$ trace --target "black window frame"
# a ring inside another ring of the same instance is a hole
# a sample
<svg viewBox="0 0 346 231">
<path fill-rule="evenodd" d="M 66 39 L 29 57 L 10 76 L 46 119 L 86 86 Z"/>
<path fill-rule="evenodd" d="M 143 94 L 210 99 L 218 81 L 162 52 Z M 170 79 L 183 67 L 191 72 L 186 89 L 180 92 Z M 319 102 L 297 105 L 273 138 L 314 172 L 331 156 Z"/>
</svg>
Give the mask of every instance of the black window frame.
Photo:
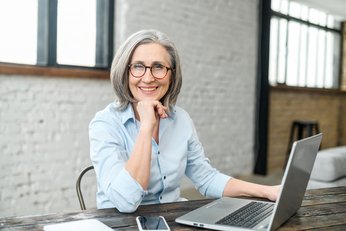
<svg viewBox="0 0 346 231">
<path fill-rule="evenodd" d="M 287 54 L 287 47 L 288 45 L 287 36 L 289 32 L 288 26 L 290 21 L 293 21 L 299 23 L 299 24 L 307 26 L 307 28 L 315 28 L 319 30 L 321 30 L 325 32 L 332 32 L 338 34 L 340 37 L 339 51 L 338 70 L 337 69 L 338 74 L 337 79 L 333 79 L 333 87 L 329 88 L 326 88 L 324 84 L 323 87 L 316 87 L 318 86 L 311 87 L 307 86 L 307 82 L 305 82 L 305 86 L 292 86 L 295 87 L 307 88 L 328 89 L 341 89 L 341 79 L 342 61 L 342 42 L 343 44 L 342 35 L 342 29 L 341 25 L 339 29 L 330 27 L 326 25 L 327 26 L 318 25 L 320 24 L 313 23 L 308 20 L 304 20 L 290 15 L 275 11 L 271 8 L 271 1 L 269 1 L 269 9 L 267 9 L 267 13 L 269 14 L 270 22 L 272 18 L 274 18 L 283 19 L 287 21 L 286 36 L 286 50 L 285 67 L 285 71 L 284 82 L 282 83 L 277 81 L 279 79 L 276 79 L 276 86 L 277 85 L 281 85 L 290 86 L 286 84 L 287 78 L 287 67 L 288 63 Z M 270 60 L 268 63 L 268 69 L 270 65 Z M 270 39 L 270 35 L 271 31 L 269 34 L 269 41 Z M 288 5 L 290 2 L 290 0 L 288 0 Z M 315 83 L 317 81 L 316 80 L 317 76 L 315 79 Z M 306 56 L 306 59 L 308 59 L 308 56 Z M 312 8 L 310 7 L 308 6 L 308 8 Z M 325 75 L 323 78 L 325 79 Z M 268 77 L 269 79 L 269 74 Z"/>
<path fill-rule="evenodd" d="M 37 43 L 37 60 L 36 64 L 27 64 L 0 62 L 2 66 L 7 65 L 19 68 L 22 66 L 27 68 L 27 66 L 38 67 L 48 67 L 74 69 L 78 69 L 109 70 L 114 54 L 114 18 L 115 4 L 114 0 L 96 0 L 96 43 L 95 66 L 70 65 L 57 63 L 57 22 L 58 0 L 38 0 L 38 8 Z"/>
</svg>

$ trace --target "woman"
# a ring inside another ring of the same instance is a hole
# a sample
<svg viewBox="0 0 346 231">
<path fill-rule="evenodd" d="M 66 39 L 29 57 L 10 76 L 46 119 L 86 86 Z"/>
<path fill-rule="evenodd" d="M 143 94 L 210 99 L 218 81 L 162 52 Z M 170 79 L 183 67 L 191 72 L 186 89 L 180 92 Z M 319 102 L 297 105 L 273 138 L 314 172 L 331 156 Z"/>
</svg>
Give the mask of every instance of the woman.
<svg viewBox="0 0 346 231">
<path fill-rule="evenodd" d="M 189 177 L 199 192 L 205 196 L 218 198 L 224 196 L 246 196 L 261 197 L 276 201 L 279 186 L 265 186 L 242 181 L 223 174 L 211 166 L 205 156 L 203 148 L 198 138 L 192 121 L 187 112 L 175 105 L 182 83 L 179 55 L 175 46 L 163 33 L 153 30 L 142 30 L 130 36 L 118 50 L 113 61 L 111 71 L 111 80 L 117 99 L 103 110 L 98 112 L 90 124 L 89 128 L 91 159 L 96 172 L 98 185 L 97 198 L 97 204 L 98 208 L 116 207 L 121 212 L 134 212 L 140 204 L 147 204 L 171 202 L 180 200 L 180 184 L 184 174 Z"/>
</svg>

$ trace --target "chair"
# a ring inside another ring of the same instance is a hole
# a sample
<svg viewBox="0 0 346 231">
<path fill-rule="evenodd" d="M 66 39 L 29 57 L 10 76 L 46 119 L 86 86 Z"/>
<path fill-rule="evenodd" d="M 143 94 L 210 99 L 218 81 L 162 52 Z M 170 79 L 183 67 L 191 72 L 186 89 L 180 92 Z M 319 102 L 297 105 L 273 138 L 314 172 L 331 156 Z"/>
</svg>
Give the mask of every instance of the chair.
<svg viewBox="0 0 346 231">
<path fill-rule="evenodd" d="M 91 165 L 92 166 L 89 166 L 83 169 L 80 173 L 78 178 L 76 182 L 76 190 L 78 198 L 80 204 L 81 210 L 86 210 L 85 204 L 81 189 L 81 181 L 84 175 L 84 174 L 93 169 L 95 168 Z"/>
<path fill-rule="evenodd" d="M 292 123 L 291 128 L 288 146 L 286 154 L 284 169 L 287 164 L 288 159 L 290 154 L 292 145 L 295 140 L 299 140 L 319 133 L 319 126 L 317 121 L 310 121 L 294 120 Z"/>
</svg>

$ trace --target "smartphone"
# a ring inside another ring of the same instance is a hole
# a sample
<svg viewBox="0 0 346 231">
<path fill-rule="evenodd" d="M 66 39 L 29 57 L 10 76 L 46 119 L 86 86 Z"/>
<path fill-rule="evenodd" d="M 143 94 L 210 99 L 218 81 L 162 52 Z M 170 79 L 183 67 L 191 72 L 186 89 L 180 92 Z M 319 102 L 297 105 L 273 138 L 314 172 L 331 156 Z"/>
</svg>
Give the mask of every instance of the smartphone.
<svg viewBox="0 0 346 231">
<path fill-rule="evenodd" d="M 170 231 L 170 229 L 164 217 L 162 216 L 137 216 L 136 219 L 137 224 L 140 231 L 150 231 L 148 230 L 154 231 L 152 230 L 159 231 L 157 230 L 164 231 Z"/>
</svg>

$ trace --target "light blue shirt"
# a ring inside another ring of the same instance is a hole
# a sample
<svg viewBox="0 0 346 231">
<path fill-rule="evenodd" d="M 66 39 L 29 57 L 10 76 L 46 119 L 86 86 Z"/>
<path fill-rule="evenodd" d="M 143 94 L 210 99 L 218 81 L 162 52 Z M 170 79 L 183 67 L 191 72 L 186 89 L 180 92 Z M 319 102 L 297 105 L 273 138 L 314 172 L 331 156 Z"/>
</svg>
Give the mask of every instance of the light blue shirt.
<svg viewBox="0 0 346 231">
<path fill-rule="evenodd" d="M 152 153 L 150 175 L 150 182 L 146 191 L 141 186 L 128 172 L 124 167 L 132 152 L 139 129 L 139 123 L 135 118 L 133 109 L 131 104 L 123 111 L 117 110 L 116 103 L 111 103 L 103 110 L 97 113 L 89 125 L 90 151 L 91 160 L 96 172 L 97 182 L 97 208 L 104 208 L 116 207 L 121 212 L 134 212 L 140 204 L 153 204 L 179 201 L 181 181 L 185 173 L 199 191 L 203 196 L 217 198 L 221 197 L 226 184 L 230 177 L 221 173 L 210 165 L 209 160 L 205 157 L 204 150 L 201 143 L 198 138 L 193 122 L 187 112 L 180 107 L 174 106 L 168 118 L 160 120 L 159 131 L 159 145 L 152 138 Z"/>
</svg>

